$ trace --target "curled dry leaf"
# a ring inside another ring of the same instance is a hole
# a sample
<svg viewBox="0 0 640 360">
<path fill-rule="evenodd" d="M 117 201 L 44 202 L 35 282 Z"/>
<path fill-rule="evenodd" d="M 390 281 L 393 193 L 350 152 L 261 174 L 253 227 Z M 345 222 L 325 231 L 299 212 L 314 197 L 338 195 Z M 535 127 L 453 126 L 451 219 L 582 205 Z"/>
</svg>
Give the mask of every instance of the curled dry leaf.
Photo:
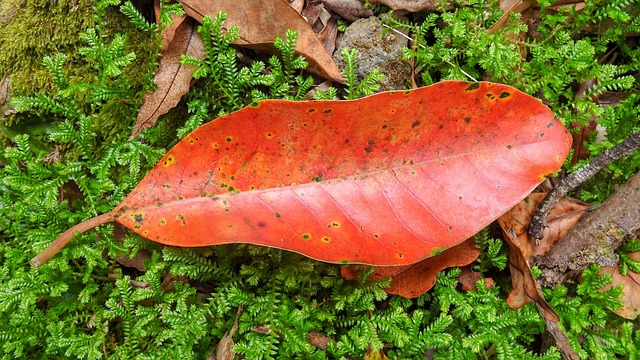
<svg viewBox="0 0 640 360">
<path fill-rule="evenodd" d="M 612 283 L 601 290 L 605 291 L 617 285 L 623 285 L 623 295 L 620 299 L 623 305 L 619 308 L 612 311 L 624 318 L 632 320 L 636 319 L 640 313 L 640 274 L 630 271 L 625 275 L 620 274 L 619 270 L 619 266 L 609 266 L 600 268 L 600 274 L 611 274 L 613 279 Z M 628 256 L 635 261 L 640 261 L 640 252 L 633 253 L 629 253 Z"/>
<path fill-rule="evenodd" d="M 493 288 L 495 284 L 493 278 L 482 278 L 482 274 L 478 272 L 472 271 L 472 265 L 461 267 L 461 273 L 458 279 L 461 285 L 463 291 L 473 291 L 477 290 L 477 281 L 483 279 L 485 284 L 486 288 Z"/>
<path fill-rule="evenodd" d="M 366 9 L 363 4 L 360 0 L 323 0 L 324 5 L 326 8 L 339 15 L 343 18 L 349 21 L 354 21 L 359 19 L 369 17 L 374 15 L 370 9 Z"/>
<path fill-rule="evenodd" d="M 513 309 L 518 309 L 530 302 L 534 302 L 537 306 L 543 317 L 547 320 L 555 322 L 559 322 L 559 317 L 552 307 L 545 300 L 540 287 L 533 275 L 528 261 L 522 254 L 521 245 L 513 229 L 503 229 L 509 250 L 508 261 L 512 279 L 513 288 L 508 296 L 507 301 L 508 305 Z"/>
<path fill-rule="evenodd" d="M 202 0 L 182 0 L 182 7 L 188 15 L 199 21 L 206 15 L 213 17 L 220 11 L 227 13 L 228 17 L 224 25 L 228 27 L 238 26 L 240 30 L 240 39 L 233 44 L 256 50 L 275 53 L 273 42 L 276 37 L 284 38 L 287 29 L 295 30 L 298 34 L 296 45 L 296 51 L 305 57 L 309 63 L 308 70 L 323 77 L 339 82 L 344 81 L 330 54 L 325 49 L 308 23 L 299 13 L 283 0 L 222 0 L 218 1 Z"/>
<path fill-rule="evenodd" d="M 437 254 L 468 239 L 526 196 L 549 174 L 554 172 L 562 165 L 571 145 L 571 136 L 549 110 L 537 100 L 509 86 L 483 82 L 446 81 L 415 90 L 380 93 L 359 100 L 298 102 L 270 100 L 221 117 L 195 130 L 172 148 L 115 210 L 70 228 L 31 262 L 36 267 L 52 257 L 78 232 L 82 232 L 102 223 L 115 221 L 154 241 L 168 245 L 192 247 L 231 243 L 249 243 L 294 251 L 319 260 L 337 263 L 360 263 L 374 265 L 408 265 Z"/>
<path fill-rule="evenodd" d="M 546 320 L 557 321 L 557 315 L 545 301 L 539 286 L 531 273 L 529 262 L 530 257 L 544 255 L 586 214 L 587 204 L 581 203 L 565 198 L 553 209 L 548 218 L 549 227 L 544 230 L 544 237 L 538 242 L 528 237 L 528 226 L 534 211 L 545 197 L 546 193 L 533 193 L 498 219 L 499 224 L 503 230 L 509 249 L 509 266 L 512 278 L 513 289 L 507 300 L 508 304 L 513 308 L 519 308 L 532 301 L 536 302 L 542 310 Z"/>
<path fill-rule="evenodd" d="M 416 12 L 425 10 L 428 11 L 436 11 L 444 9 L 449 9 L 453 8 L 454 1 L 449 0 L 370 0 L 370 3 L 384 5 L 394 10 L 405 10 L 411 12 Z"/>
<path fill-rule="evenodd" d="M 154 125 L 160 116 L 165 114 L 177 105 L 183 95 L 189 91 L 192 74 L 196 68 L 180 64 L 180 56 L 184 54 L 204 60 L 204 45 L 196 31 L 195 22 L 190 18 L 178 19 L 180 23 L 176 30 L 173 38 L 160 61 L 159 67 L 154 79 L 157 89 L 146 94 L 143 100 L 143 104 L 139 112 L 130 139 L 135 138 L 145 129 Z"/>
<path fill-rule="evenodd" d="M 407 298 L 414 298 L 423 294 L 432 288 L 436 281 L 437 274 L 445 268 L 468 265 L 477 259 L 480 252 L 475 246 L 475 241 L 471 238 L 460 244 L 444 251 L 441 253 L 411 265 L 405 266 L 396 266 L 374 267 L 375 271 L 368 279 L 373 281 L 383 279 L 388 277 L 392 277 L 390 287 L 385 289 L 387 293 L 401 296 Z M 348 280 L 357 279 L 359 271 L 354 267 L 342 267 L 341 272 L 344 278 Z"/>
<path fill-rule="evenodd" d="M 214 351 L 212 351 L 207 360 L 235 360 L 234 342 L 232 338 L 234 334 L 238 329 L 238 321 L 243 309 L 241 305 L 238 309 L 234 323 L 231 329 L 227 331 L 220 341 L 216 347 Z"/>
<path fill-rule="evenodd" d="M 530 259 L 531 257 L 544 255 L 577 224 L 582 217 L 587 214 L 588 204 L 563 197 L 550 213 L 547 219 L 548 225 L 543 232 L 543 238 L 538 241 L 529 238 L 527 232 L 530 221 L 533 213 L 545 197 L 547 193 L 532 193 L 524 200 L 515 206 L 509 211 L 499 218 L 499 223 L 503 230 L 510 228 L 514 230 L 520 244 L 520 248 L 523 255 L 526 259 Z"/>
</svg>

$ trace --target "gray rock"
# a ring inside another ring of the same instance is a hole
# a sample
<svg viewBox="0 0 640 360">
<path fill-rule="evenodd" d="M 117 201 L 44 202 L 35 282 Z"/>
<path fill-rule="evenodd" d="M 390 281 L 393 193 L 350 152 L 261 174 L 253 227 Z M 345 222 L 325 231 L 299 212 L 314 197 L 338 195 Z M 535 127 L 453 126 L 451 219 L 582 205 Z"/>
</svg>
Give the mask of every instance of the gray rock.
<svg viewBox="0 0 640 360">
<path fill-rule="evenodd" d="M 365 19 L 361 19 L 354 22 L 347 28 L 339 43 L 333 56 L 334 60 L 341 71 L 346 67 L 341 52 L 343 48 L 355 49 L 359 51 L 356 61 L 356 73 L 359 81 L 376 68 L 385 75 L 385 79 L 380 82 L 381 90 L 392 90 L 407 89 L 410 85 L 410 66 L 408 62 L 402 60 L 402 48 L 408 45 L 408 40 L 395 32 L 389 31 L 382 35 L 382 25 L 378 18 L 372 17 Z"/>
</svg>

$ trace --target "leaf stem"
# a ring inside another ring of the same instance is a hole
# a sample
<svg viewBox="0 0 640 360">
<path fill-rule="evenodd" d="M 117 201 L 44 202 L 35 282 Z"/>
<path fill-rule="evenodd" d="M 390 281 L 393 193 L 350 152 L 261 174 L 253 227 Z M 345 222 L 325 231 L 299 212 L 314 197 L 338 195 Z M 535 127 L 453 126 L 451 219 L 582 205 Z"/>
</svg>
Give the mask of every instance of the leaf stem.
<svg viewBox="0 0 640 360">
<path fill-rule="evenodd" d="M 51 259 L 71 241 L 76 234 L 82 233 L 99 225 L 114 221 L 115 219 L 113 211 L 97 216 L 82 222 L 70 228 L 64 232 L 52 243 L 48 247 L 33 258 L 28 262 L 34 267 L 38 267 Z"/>
</svg>

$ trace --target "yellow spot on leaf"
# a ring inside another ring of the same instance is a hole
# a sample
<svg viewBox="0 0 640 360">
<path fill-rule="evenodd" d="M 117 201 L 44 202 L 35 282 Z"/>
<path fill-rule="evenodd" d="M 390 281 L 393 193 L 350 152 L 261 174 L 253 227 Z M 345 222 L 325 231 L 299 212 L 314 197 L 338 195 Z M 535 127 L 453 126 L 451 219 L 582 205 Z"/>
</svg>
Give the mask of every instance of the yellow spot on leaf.
<svg viewBox="0 0 640 360">
<path fill-rule="evenodd" d="M 169 166 L 175 162 L 175 157 L 171 154 L 167 156 L 163 164 L 165 167 Z"/>
</svg>

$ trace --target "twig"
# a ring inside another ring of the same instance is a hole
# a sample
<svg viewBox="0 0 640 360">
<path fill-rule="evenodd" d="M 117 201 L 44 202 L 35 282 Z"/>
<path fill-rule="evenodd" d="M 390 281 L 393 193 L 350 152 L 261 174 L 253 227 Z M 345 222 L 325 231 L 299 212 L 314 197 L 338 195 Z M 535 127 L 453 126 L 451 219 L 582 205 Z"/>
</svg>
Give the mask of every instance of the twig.
<svg viewBox="0 0 640 360">
<path fill-rule="evenodd" d="M 564 195 L 584 182 L 588 180 L 604 167 L 616 160 L 630 154 L 640 147 L 640 131 L 632 135 L 624 141 L 612 148 L 606 150 L 597 156 L 589 163 L 580 168 L 559 181 L 547 195 L 534 214 L 529 229 L 529 234 L 531 238 L 538 239 L 543 239 L 543 229 L 547 226 L 546 219 L 550 212 Z"/>
</svg>

